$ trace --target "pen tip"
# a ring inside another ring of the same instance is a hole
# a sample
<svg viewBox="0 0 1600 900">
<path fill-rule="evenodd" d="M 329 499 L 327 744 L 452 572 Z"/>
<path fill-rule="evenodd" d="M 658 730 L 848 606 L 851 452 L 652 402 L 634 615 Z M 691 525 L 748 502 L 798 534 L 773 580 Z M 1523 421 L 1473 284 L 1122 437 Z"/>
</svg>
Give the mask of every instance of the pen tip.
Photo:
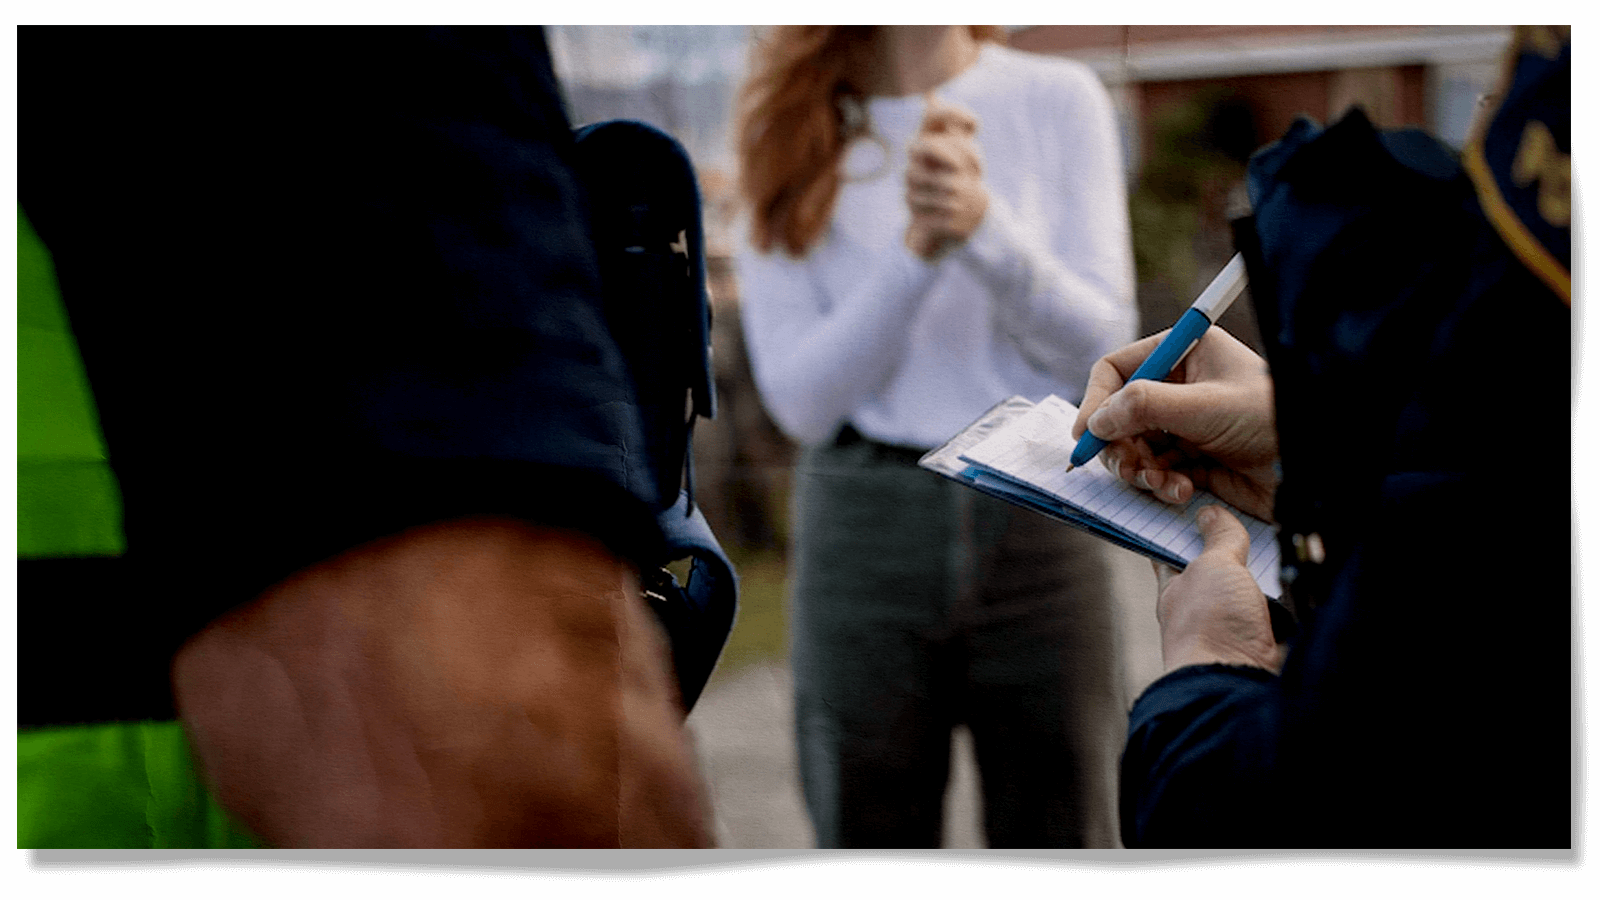
<svg viewBox="0 0 1600 900">
<path fill-rule="evenodd" d="M 1076 466 L 1070 462 L 1064 471 L 1064 473 L 1068 473 L 1072 471 Z"/>
</svg>

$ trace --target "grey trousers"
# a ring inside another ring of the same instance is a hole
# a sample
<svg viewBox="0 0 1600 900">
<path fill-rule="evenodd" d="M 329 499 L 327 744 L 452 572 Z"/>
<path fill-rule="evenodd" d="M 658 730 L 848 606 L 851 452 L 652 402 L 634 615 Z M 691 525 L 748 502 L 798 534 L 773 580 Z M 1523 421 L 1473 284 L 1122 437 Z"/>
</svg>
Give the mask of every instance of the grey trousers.
<svg viewBox="0 0 1600 900">
<path fill-rule="evenodd" d="M 798 747 L 805 801 L 821 848 L 939 847 L 953 727 L 964 722 L 973 737 L 980 777 L 986 838 L 992 848 L 1071 848 L 1116 846 L 1116 765 L 1127 723 L 1109 570 L 1100 540 L 915 467 L 920 451 L 868 442 L 849 428 L 834 443 L 806 449 L 797 467 L 794 500 L 795 542 L 790 620 Z"/>
</svg>

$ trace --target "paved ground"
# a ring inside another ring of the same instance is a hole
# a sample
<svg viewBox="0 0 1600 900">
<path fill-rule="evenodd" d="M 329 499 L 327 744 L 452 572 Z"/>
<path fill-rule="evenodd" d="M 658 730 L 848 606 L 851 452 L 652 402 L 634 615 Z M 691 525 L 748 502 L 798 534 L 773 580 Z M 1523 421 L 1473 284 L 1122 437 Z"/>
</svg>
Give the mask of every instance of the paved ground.
<svg viewBox="0 0 1600 900">
<path fill-rule="evenodd" d="M 814 847 L 814 837 L 806 817 L 798 781 L 791 716 L 792 684 L 787 666 L 781 663 L 753 665 L 710 685 L 688 720 L 712 796 L 719 847 L 747 849 L 806 849 Z M 1122 615 L 1122 639 L 1130 693 L 1128 703 L 1159 674 L 1159 651 L 1154 613 L 1155 578 L 1146 558 L 1113 548 L 1115 584 Z M 946 798 L 945 848 L 983 848 L 977 792 L 969 740 L 959 733 L 953 751 L 952 783 Z"/>
</svg>

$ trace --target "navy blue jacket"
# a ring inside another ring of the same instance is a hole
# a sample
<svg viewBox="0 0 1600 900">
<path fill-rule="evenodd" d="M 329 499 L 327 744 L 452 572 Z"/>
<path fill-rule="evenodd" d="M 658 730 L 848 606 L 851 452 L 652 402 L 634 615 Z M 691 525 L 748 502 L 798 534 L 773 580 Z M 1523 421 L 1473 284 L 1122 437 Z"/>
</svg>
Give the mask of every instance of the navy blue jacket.
<svg viewBox="0 0 1600 900">
<path fill-rule="evenodd" d="M 1323 130 L 1303 121 L 1251 161 L 1252 216 L 1235 227 L 1274 376 L 1284 478 L 1275 510 L 1301 628 L 1280 678 L 1255 668 L 1204 666 L 1176 670 L 1151 685 L 1133 707 L 1120 779 L 1123 838 L 1128 847 L 1246 847 L 1567 848 L 1572 844 L 1572 608 L 1569 446 L 1571 313 L 1559 292 L 1511 250 L 1455 156 L 1418 132 L 1379 133 L 1358 112 Z M 1544 86 L 1557 141 L 1569 148 L 1570 73 L 1550 72 Z M 1299 559 L 1294 539 L 1318 536 L 1326 557 Z M 1570 239 L 1560 227 L 1549 248 L 1565 261 Z"/>
<path fill-rule="evenodd" d="M 28 28 L 19 32 L 19 199 L 52 254 L 124 498 L 127 551 L 121 559 L 26 561 L 19 566 L 19 714 L 22 725 L 172 716 L 166 670 L 172 651 L 210 619 L 299 568 L 376 537 L 450 516 L 498 513 L 595 534 L 626 558 L 652 559 L 662 540 L 654 519 L 661 493 L 636 450 L 644 445 L 631 385 L 602 316 L 595 252 L 573 164 L 573 137 L 539 29 L 155 28 Z"/>
</svg>

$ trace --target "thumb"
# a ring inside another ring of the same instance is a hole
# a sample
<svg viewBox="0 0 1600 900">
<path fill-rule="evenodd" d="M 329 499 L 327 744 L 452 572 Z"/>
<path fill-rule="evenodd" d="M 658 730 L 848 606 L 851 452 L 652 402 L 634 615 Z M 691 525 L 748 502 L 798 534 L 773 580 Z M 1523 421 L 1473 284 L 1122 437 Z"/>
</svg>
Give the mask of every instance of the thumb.
<svg viewBox="0 0 1600 900">
<path fill-rule="evenodd" d="M 1250 539 L 1245 528 L 1237 518 L 1220 506 L 1207 506 L 1200 509 L 1197 515 L 1197 522 L 1204 544 L 1202 555 L 1220 554 L 1243 566 L 1248 566 Z"/>
<path fill-rule="evenodd" d="M 1086 422 L 1088 429 L 1103 440 L 1112 441 L 1152 431 L 1167 431 L 1199 444 L 1209 437 L 1216 427 L 1217 406 L 1209 401 L 1207 387 L 1140 379 L 1128 383 L 1107 398 Z"/>
</svg>

